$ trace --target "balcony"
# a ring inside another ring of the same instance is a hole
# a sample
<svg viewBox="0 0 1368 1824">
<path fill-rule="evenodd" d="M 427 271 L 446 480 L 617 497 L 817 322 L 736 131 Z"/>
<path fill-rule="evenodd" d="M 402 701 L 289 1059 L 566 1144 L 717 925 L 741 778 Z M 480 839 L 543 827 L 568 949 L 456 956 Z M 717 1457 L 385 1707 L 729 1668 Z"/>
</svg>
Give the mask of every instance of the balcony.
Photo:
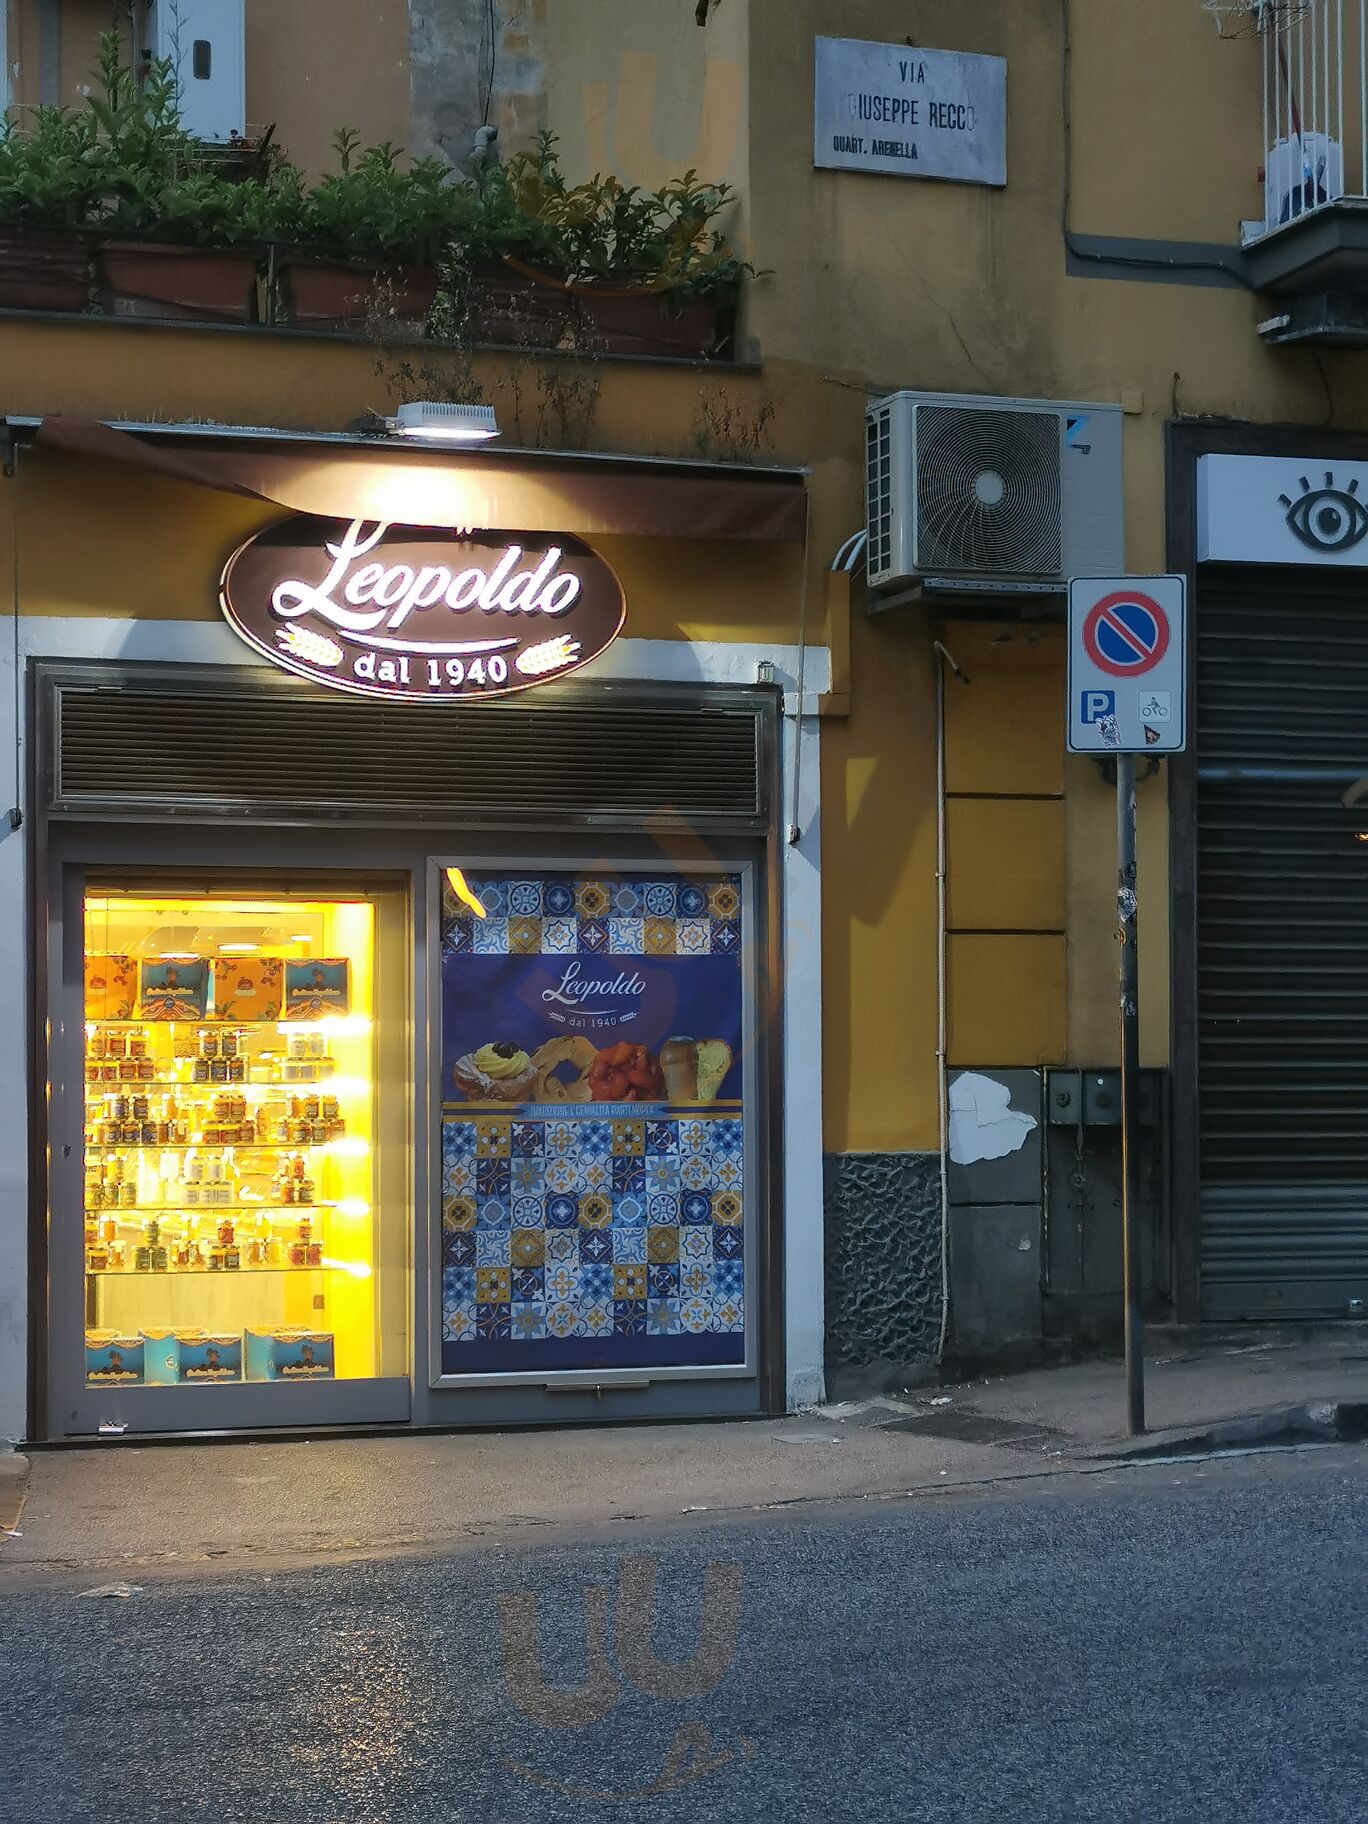
<svg viewBox="0 0 1368 1824">
<path fill-rule="evenodd" d="M 1235 5 L 1216 5 L 1227 35 L 1255 39 L 1259 55 L 1260 141 L 1265 203 L 1263 217 L 1242 223 L 1242 249 L 1253 288 L 1277 299 L 1278 310 L 1259 325 L 1265 342 L 1368 347 L 1368 0 L 1237 0 Z"/>
</svg>

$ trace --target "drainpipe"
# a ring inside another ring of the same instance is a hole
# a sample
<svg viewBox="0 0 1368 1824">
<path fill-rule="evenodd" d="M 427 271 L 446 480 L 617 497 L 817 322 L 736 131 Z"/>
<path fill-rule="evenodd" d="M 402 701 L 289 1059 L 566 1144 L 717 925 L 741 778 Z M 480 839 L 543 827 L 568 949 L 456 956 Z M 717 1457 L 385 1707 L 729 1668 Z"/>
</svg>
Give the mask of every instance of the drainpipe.
<svg viewBox="0 0 1368 1824">
<path fill-rule="evenodd" d="M 947 1341 L 950 1310 L 948 1252 L 949 1205 L 948 1164 L 948 1074 L 947 901 L 945 676 L 947 667 L 966 686 L 970 680 L 939 639 L 932 643 L 936 659 L 936 786 L 937 827 L 936 877 L 937 887 L 937 1060 L 941 1210 L 941 1315 L 936 1362 L 943 1360 Z"/>
</svg>

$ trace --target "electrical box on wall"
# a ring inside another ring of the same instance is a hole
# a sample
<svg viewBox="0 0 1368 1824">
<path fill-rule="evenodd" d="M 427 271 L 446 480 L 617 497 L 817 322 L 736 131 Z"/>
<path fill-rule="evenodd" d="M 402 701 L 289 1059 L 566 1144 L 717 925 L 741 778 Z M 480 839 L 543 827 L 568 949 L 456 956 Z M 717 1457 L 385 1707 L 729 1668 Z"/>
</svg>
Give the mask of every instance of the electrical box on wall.
<svg viewBox="0 0 1368 1824">
<path fill-rule="evenodd" d="M 245 70 L 245 0 L 149 0 L 146 22 L 146 42 L 149 56 L 170 59 L 177 77 L 185 127 L 200 140 L 223 143 L 244 134 L 246 119 Z"/>
</svg>

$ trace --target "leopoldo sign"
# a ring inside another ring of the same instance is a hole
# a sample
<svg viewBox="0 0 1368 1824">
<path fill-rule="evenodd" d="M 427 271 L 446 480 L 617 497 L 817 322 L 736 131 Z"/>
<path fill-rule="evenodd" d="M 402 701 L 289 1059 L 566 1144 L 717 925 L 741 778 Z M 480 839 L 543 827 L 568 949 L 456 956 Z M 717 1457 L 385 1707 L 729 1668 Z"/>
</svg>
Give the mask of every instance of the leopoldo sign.
<svg viewBox="0 0 1368 1824">
<path fill-rule="evenodd" d="M 561 534 L 432 529 L 297 516 L 252 537 L 233 554 L 223 573 L 220 598 L 223 614 L 242 639 L 274 664 L 331 688 L 389 699 L 454 701 L 506 694 L 564 677 L 604 651 L 619 634 L 626 614 L 622 590 L 610 567 L 577 539 Z"/>
</svg>

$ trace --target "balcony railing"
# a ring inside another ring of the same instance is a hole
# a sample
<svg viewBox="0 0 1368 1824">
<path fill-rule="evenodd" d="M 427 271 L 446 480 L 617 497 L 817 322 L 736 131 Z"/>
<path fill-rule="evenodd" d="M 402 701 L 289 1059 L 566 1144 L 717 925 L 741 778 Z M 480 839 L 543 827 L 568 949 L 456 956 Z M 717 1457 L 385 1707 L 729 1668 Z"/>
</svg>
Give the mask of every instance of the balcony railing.
<svg viewBox="0 0 1368 1824">
<path fill-rule="evenodd" d="M 1257 36 L 1261 45 L 1262 151 L 1265 204 L 1263 218 L 1242 224 L 1246 246 L 1339 203 L 1368 203 L 1368 0 L 1245 0 L 1241 5 L 1219 8 L 1239 22 L 1237 28 Z"/>
</svg>

